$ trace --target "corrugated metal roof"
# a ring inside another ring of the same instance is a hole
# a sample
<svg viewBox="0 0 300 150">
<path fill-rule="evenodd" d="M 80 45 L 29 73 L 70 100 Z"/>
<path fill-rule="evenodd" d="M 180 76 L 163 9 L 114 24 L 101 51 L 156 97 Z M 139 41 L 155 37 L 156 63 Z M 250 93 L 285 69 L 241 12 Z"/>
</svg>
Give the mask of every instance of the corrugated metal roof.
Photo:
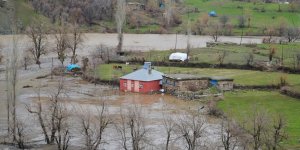
<svg viewBox="0 0 300 150">
<path fill-rule="evenodd" d="M 152 69 L 150 74 L 148 70 L 148 69 L 140 69 L 124 76 L 120 77 L 120 79 L 134 80 L 143 81 L 149 81 L 162 80 L 162 77 L 164 74 L 160 72 L 153 69 Z"/>
</svg>

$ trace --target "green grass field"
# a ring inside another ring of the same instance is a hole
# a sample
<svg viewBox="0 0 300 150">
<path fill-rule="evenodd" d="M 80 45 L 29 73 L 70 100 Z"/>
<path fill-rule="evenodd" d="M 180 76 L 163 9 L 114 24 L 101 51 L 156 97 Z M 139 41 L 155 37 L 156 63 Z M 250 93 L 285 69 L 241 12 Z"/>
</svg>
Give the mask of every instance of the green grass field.
<svg viewBox="0 0 300 150">
<path fill-rule="evenodd" d="M 250 19 L 250 26 L 243 29 L 245 35 L 263 35 L 263 29 L 269 27 L 277 27 L 281 24 L 285 24 L 285 26 L 300 26 L 300 12 L 289 12 L 289 5 L 280 5 L 282 11 L 278 12 L 279 5 L 276 3 L 247 2 L 243 2 L 231 0 L 187 0 L 179 7 L 197 8 L 200 12 L 190 14 L 186 13 L 178 12 L 182 17 L 182 24 L 176 27 L 170 28 L 168 32 L 174 33 L 176 32 L 185 33 L 188 17 L 192 21 L 192 25 L 197 21 L 200 16 L 207 15 L 210 11 L 214 10 L 218 13 L 218 17 L 210 17 L 209 20 L 215 21 L 219 21 L 219 16 L 225 15 L 229 17 L 229 23 L 233 25 L 233 35 L 241 35 L 242 29 L 237 27 L 238 21 L 238 16 L 243 15 Z M 46 18 L 41 15 L 34 12 L 28 1 L 22 0 L 16 0 L 16 8 L 18 17 L 22 22 L 22 24 L 25 28 L 30 22 L 32 17 L 39 17 Z M 158 19 L 149 17 L 154 20 L 155 24 L 150 25 L 142 26 L 138 29 L 132 29 L 128 27 L 130 26 L 125 26 L 124 31 L 128 33 L 154 33 L 160 31 L 160 25 Z M 85 31 L 99 32 L 101 27 L 97 25 L 85 28 L 84 25 L 82 29 Z M 99 24 L 103 24 L 108 27 L 113 29 L 115 25 L 112 19 L 108 25 L 105 20 Z M 265 9 L 265 12 L 260 11 Z M 246 21 L 246 27 L 248 24 Z"/>
<path fill-rule="evenodd" d="M 236 84 L 247 85 L 263 85 L 278 84 L 280 80 L 280 77 L 286 77 L 287 80 L 290 85 L 300 85 L 300 75 L 294 74 L 287 74 L 275 72 L 271 72 L 251 71 L 247 70 L 227 69 L 210 69 L 192 68 L 170 67 L 153 67 L 157 70 L 162 72 L 166 74 L 175 73 L 184 73 L 200 75 L 219 76 L 221 76 L 230 77 L 234 79 Z M 103 64 L 99 66 L 97 71 L 100 78 L 106 80 L 117 79 L 122 76 L 133 71 L 134 68 L 139 68 L 142 66 L 138 65 L 132 65 L 112 64 Z M 113 67 L 115 65 L 122 66 L 123 70 L 114 70 Z"/>
<path fill-rule="evenodd" d="M 226 51 L 226 56 L 224 60 L 223 64 L 229 63 L 242 65 L 246 64 L 246 59 L 251 52 L 254 57 L 254 62 L 264 62 L 269 61 L 269 55 L 270 49 L 274 47 L 276 49 L 275 52 L 274 59 L 273 57 L 274 62 L 278 61 L 279 62 L 283 56 L 283 65 L 287 67 L 294 68 L 296 64 L 295 63 L 296 54 L 300 54 L 300 43 L 289 43 L 287 44 L 260 44 L 251 46 L 243 45 L 242 46 L 236 45 L 219 45 L 214 47 L 208 48 L 202 48 L 192 49 L 190 53 L 191 58 L 190 62 L 197 63 L 203 63 L 218 64 L 217 57 L 218 59 L 218 52 Z M 141 59 L 143 58 L 148 61 L 167 61 L 170 54 L 174 52 L 172 49 L 168 51 L 160 51 L 138 52 L 133 52 L 128 55 L 128 59 L 136 58 Z M 176 50 L 182 52 L 187 52 L 184 50 Z"/>
<path fill-rule="evenodd" d="M 267 27 L 273 26 L 274 27 L 278 25 L 283 22 L 288 26 L 300 26 L 300 12 L 289 12 L 289 5 L 281 4 L 280 6 L 282 11 L 278 12 L 279 5 L 276 3 L 269 3 L 255 2 L 257 3 L 249 2 L 244 2 L 228 0 L 186 0 L 185 2 L 187 6 L 191 7 L 195 7 L 199 9 L 200 13 L 195 13 L 190 15 L 190 20 L 195 21 L 201 16 L 208 13 L 213 10 L 217 12 L 218 16 L 224 15 L 229 16 L 230 20 L 229 22 L 233 25 L 237 25 L 238 21 L 237 20 L 238 16 L 243 15 L 250 17 L 250 28 L 245 28 L 245 33 L 251 31 L 255 34 L 262 34 L 262 28 Z M 235 28 L 233 32 L 238 35 L 241 33 L 241 29 Z M 219 17 L 215 17 L 210 19 L 218 21 Z M 186 13 L 184 19 L 187 19 L 187 15 Z M 265 12 L 260 11 L 264 8 Z M 248 25 L 248 23 L 245 24 Z"/>
<path fill-rule="evenodd" d="M 300 122 L 299 118 L 300 114 L 300 100 L 291 98 L 286 96 L 284 96 L 277 92 L 259 91 L 239 91 L 237 92 L 229 92 L 225 93 L 225 100 L 218 102 L 218 107 L 222 109 L 228 115 L 238 121 L 243 121 L 253 110 L 253 106 L 257 106 L 261 109 L 263 109 L 274 115 L 279 113 L 283 114 L 287 122 L 287 128 L 286 128 L 288 135 L 288 140 L 284 144 L 286 148 L 295 149 L 300 149 Z"/>
</svg>

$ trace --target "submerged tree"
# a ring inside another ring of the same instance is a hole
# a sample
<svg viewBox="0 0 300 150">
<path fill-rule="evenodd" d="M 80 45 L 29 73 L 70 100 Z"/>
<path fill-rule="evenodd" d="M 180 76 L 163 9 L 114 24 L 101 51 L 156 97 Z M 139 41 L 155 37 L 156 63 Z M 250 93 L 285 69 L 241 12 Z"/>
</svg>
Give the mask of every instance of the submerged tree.
<svg viewBox="0 0 300 150">
<path fill-rule="evenodd" d="M 126 17 L 126 1 L 124 0 L 117 0 L 117 8 L 115 17 L 117 26 L 118 38 L 117 54 L 118 52 L 119 54 L 122 50 L 123 44 L 123 27 L 125 23 Z"/>
<path fill-rule="evenodd" d="M 76 59 L 77 55 L 76 53 L 79 46 L 83 41 L 82 36 L 82 32 L 81 34 L 80 30 L 77 25 L 73 25 L 75 26 L 72 26 L 71 31 L 71 35 L 68 42 L 68 46 L 71 50 L 72 52 L 71 63 L 74 64 L 78 62 L 77 57 Z"/>
<path fill-rule="evenodd" d="M 36 64 L 40 66 L 38 67 L 41 68 L 41 64 L 40 59 L 41 56 L 46 54 L 46 47 L 47 33 L 47 29 L 43 22 L 39 20 L 35 19 L 36 20 L 33 20 L 32 24 L 28 26 L 28 28 L 26 31 L 27 36 L 28 36 L 33 44 L 33 47 L 29 49 L 29 51 L 32 55 L 34 59 Z"/>
<path fill-rule="evenodd" d="M 67 35 L 66 28 L 64 27 L 59 27 L 56 31 L 55 38 L 55 42 L 56 46 L 55 50 L 58 56 L 58 58 L 62 65 L 63 65 L 66 57 L 66 51 L 68 47 L 69 39 Z"/>
<path fill-rule="evenodd" d="M 79 115 L 79 118 L 81 126 L 81 131 L 85 139 L 85 148 L 88 150 L 97 150 L 100 146 L 100 145 L 104 143 L 104 140 L 103 135 L 108 126 L 108 125 L 110 122 L 111 121 L 109 117 L 108 111 L 104 102 L 103 103 L 102 101 L 101 106 L 97 106 L 96 109 L 97 113 L 95 114 L 93 114 L 90 110 L 86 110 L 86 112 L 82 107 L 81 109 L 81 113 L 83 113 Z"/>
<path fill-rule="evenodd" d="M 188 114 L 176 120 L 175 131 L 178 135 L 179 136 L 184 139 L 185 142 L 188 150 L 196 150 L 201 144 L 201 137 L 203 137 L 205 132 L 204 128 L 205 124 L 205 120 L 200 116 L 197 114 Z"/>
<path fill-rule="evenodd" d="M 187 37 L 188 35 L 187 40 L 187 61 L 186 59 L 187 63 L 189 61 L 189 57 L 191 44 L 190 45 L 191 31 L 191 26 L 190 19 L 188 19 L 187 28 Z"/>
<path fill-rule="evenodd" d="M 144 144 L 148 141 L 147 139 L 148 131 L 145 124 L 145 119 L 143 115 L 143 113 L 144 113 L 140 107 L 136 106 L 132 107 L 129 107 L 126 112 L 122 112 L 122 110 L 121 109 L 120 116 L 121 118 L 119 122 L 116 123 L 116 128 L 121 137 L 121 142 L 122 148 L 126 150 L 129 149 L 130 145 L 131 145 L 133 150 L 138 150 L 142 149 Z"/>
</svg>

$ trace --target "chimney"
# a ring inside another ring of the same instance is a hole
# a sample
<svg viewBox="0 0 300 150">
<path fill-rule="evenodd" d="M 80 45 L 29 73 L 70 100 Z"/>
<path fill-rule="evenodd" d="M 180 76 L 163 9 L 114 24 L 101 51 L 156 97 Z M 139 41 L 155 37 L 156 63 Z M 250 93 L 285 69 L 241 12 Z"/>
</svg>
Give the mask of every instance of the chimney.
<svg viewBox="0 0 300 150">
<path fill-rule="evenodd" d="M 151 62 L 145 62 L 143 68 L 144 69 L 148 70 L 148 74 L 151 74 L 152 73 L 152 69 Z"/>
</svg>

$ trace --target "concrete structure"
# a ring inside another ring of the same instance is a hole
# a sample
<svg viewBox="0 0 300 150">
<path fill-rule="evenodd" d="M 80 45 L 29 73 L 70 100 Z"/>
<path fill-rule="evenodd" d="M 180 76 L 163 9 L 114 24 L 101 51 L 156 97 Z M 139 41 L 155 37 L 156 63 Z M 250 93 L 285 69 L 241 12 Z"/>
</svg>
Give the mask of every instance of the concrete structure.
<svg viewBox="0 0 300 150">
<path fill-rule="evenodd" d="M 122 77 L 120 77 L 120 90 L 123 91 L 135 92 L 142 93 L 146 93 L 150 92 L 159 91 L 161 88 L 161 82 L 163 74 L 163 73 L 157 71 L 153 69 L 152 70 L 151 62 L 145 62 L 143 68 L 126 75 Z"/>
<path fill-rule="evenodd" d="M 168 75 L 163 75 L 163 81 L 162 79 L 163 89 L 168 93 L 172 93 L 186 91 L 191 91 L 193 92 L 201 90 L 207 89 L 210 87 L 215 86 L 219 89 L 225 91 L 232 90 L 233 88 L 233 79 L 222 77 L 217 77 L 199 76 L 187 74 L 170 74 Z"/>
</svg>

